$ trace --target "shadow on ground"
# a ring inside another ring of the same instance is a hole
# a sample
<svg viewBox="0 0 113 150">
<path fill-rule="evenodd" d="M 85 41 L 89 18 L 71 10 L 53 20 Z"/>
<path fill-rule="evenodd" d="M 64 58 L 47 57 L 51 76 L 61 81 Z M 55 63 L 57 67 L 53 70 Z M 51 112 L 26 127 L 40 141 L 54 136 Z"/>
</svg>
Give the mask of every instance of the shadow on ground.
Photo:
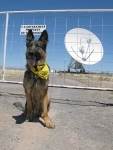
<svg viewBox="0 0 113 150">
<path fill-rule="evenodd" d="M 21 124 L 25 122 L 26 121 L 24 113 L 20 114 L 22 115 L 14 116 L 11 117 L 13 118 L 17 121 L 14 123 L 18 124 Z M 32 121 L 27 121 L 30 122 L 37 123 L 37 122 L 41 124 L 45 127 L 45 125 L 40 119 L 39 121 L 39 117 L 34 117 Z"/>
</svg>

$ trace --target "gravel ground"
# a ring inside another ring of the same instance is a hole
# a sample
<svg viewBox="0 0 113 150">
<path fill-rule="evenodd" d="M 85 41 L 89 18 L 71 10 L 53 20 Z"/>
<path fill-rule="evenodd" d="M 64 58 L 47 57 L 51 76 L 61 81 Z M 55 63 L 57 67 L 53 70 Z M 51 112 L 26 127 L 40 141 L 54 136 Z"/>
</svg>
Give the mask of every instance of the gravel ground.
<svg viewBox="0 0 113 150">
<path fill-rule="evenodd" d="M 21 111 L 16 108 L 13 104 L 15 102 L 21 102 L 24 107 L 25 101 L 24 91 L 22 85 L 0 83 L 0 143 L 0 150 L 60 150 L 113 150 L 113 92 L 101 91 L 76 90 L 74 89 L 53 88 L 49 88 L 51 95 L 51 101 L 52 99 L 51 108 L 49 114 L 52 121 L 55 125 L 55 129 L 49 129 L 43 126 L 43 120 L 35 118 L 33 122 L 24 122 L 24 117 Z"/>
</svg>

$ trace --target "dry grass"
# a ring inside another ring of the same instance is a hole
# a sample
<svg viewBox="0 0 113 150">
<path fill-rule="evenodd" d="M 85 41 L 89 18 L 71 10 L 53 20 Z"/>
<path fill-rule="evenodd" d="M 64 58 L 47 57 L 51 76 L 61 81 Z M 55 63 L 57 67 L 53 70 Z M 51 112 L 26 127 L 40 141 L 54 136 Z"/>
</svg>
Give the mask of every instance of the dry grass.
<svg viewBox="0 0 113 150">
<path fill-rule="evenodd" d="M 5 72 L 5 80 L 6 80 L 13 81 L 11 80 L 16 81 L 22 81 L 23 80 L 24 70 L 10 69 L 6 69 Z M 0 68 L 0 79 L 2 79 L 2 71 Z"/>
<path fill-rule="evenodd" d="M 78 87 L 80 83 L 82 83 L 84 87 L 85 86 L 97 87 L 108 88 L 113 88 L 113 75 L 111 74 L 78 74 L 74 73 L 76 74 L 72 73 L 55 73 L 55 75 L 65 77 L 65 78 L 73 80 L 73 82 L 76 81 L 78 81 L 78 85 L 77 83 Z"/>
<path fill-rule="evenodd" d="M 63 76 L 70 78 L 74 78 L 72 77 L 80 79 L 85 79 L 83 80 L 87 79 L 95 81 L 113 81 L 113 75 L 109 74 L 78 74 L 74 73 L 76 74 L 72 73 L 56 73 L 56 75 Z"/>
</svg>

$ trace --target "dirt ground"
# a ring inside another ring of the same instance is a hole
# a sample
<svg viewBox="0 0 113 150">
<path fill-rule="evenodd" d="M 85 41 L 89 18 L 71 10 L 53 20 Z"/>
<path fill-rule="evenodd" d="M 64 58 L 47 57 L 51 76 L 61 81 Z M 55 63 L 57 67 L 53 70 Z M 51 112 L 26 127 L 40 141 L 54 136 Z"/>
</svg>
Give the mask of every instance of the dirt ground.
<svg viewBox="0 0 113 150">
<path fill-rule="evenodd" d="M 35 118 L 33 122 L 24 122 L 24 117 L 21 111 L 16 108 L 13 104 L 15 102 L 21 102 L 24 107 L 25 101 L 24 91 L 22 85 L 12 84 L 0 83 L 0 150 L 113 150 L 113 92 L 103 91 L 82 90 L 54 88 L 48 88 L 51 95 L 51 107 L 49 115 L 52 121 L 55 125 L 55 129 L 49 129 L 44 127 L 43 120 Z"/>
</svg>

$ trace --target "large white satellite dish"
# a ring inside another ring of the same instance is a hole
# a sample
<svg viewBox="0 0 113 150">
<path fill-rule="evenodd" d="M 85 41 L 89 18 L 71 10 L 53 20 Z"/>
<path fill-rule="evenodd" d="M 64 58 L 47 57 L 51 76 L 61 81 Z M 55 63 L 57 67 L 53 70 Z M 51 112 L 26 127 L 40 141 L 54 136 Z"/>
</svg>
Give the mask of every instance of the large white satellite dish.
<svg viewBox="0 0 113 150">
<path fill-rule="evenodd" d="M 98 38 L 95 34 L 88 30 L 81 28 L 74 28 L 67 32 L 66 36 L 65 37 L 65 42 L 64 40 L 66 48 L 69 53 L 74 59 L 83 64 L 87 64 L 90 65 L 98 63 L 102 58 L 103 56 L 103 47 L 100 40 Z"/>
</svg>

